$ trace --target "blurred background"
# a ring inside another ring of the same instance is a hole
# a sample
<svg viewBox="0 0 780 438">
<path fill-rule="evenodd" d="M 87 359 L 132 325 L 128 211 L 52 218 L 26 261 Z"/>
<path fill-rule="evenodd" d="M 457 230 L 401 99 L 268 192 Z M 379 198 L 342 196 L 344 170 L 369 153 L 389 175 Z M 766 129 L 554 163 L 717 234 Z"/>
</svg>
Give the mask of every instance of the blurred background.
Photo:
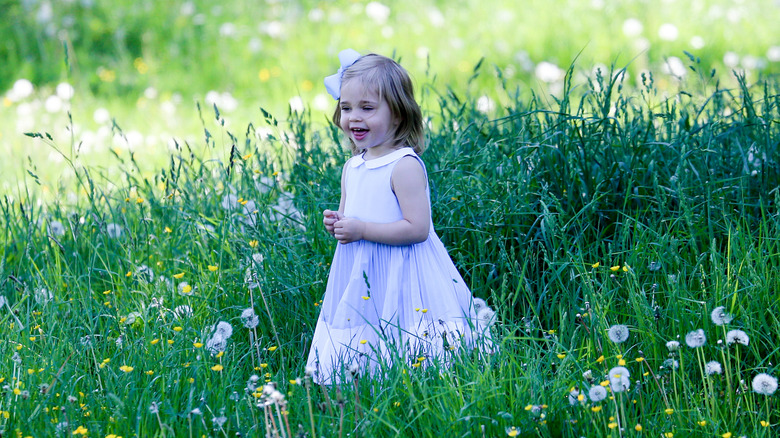
<svg viewBox="0 0 780 438">
<path fill-rule="evenodd" d="M 335 104 L 322 87 L 322 78 L 338 69 L 337 53 L 345 48 L 388 55 L 400 61 L 414 77 L 423 105 L 429 109 L 436 106 L 435 92 L 451 89 L 454 93 L 478 99 L 481 111 L 500 116 L 502 102 L 521 96 L 536 96 L 551 103 L 563 91 L 565 71 L 572 65 L 574 93 L 583 93 L 597 70 L 626 69 L 621 81 L 624 87 L 639 87 L 652 76 L 654 86 L 673 93 L 685 87 L 734 87 L 734 71 L 743 72 L 751 83 L 780 72 L 780 0 L 433 0 L 361 1 L 345 0 L 169 1 L 135 0 L 0 0 L 0 152 L 5 158 L 0 166 L 0 194 L 20 191 L 33 167 L 46 187 L 62 179 L 63 154 L 23 134 L 27 132 L 49 132 L 68 157 L 84 164 L 107 165 L 114 157 L 132 150 L 153 169 L 156 162 L 163 162 L 174 141 L 202 141 L 203 129 L 196 104 L 201 104 L 203 118 L 214 119 L 213 105 L 217 106 L 226 129 L 242 135 L 250 121 L 262 126 L 262 108 L 284 121 L 291 112 L 310 112 L 312 121 L 324 125 Z"/>
</svg>

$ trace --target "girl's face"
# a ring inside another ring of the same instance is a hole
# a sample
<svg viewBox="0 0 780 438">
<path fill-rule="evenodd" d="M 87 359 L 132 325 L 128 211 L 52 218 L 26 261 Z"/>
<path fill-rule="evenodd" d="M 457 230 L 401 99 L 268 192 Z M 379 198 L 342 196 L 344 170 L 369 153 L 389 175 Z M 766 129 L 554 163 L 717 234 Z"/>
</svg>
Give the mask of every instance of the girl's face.
<svg viewBox="0 0 780 438">
<path fill-rule="evenodd" d="M 350 138 L 359 150 L 373 148 L 379 148 L 375 152 L 384 152 L 379 150 L 386 148 L 393 149 L 395 145 L 394 135 L 398 122 L 393 118 L 388 104 L 379 95 L 375 90 L 368 89 L 358 80 L 350 80 L 343 83 L 341 89 L 340 107 L 341 115 L 341 128 Z"/>
</svg>

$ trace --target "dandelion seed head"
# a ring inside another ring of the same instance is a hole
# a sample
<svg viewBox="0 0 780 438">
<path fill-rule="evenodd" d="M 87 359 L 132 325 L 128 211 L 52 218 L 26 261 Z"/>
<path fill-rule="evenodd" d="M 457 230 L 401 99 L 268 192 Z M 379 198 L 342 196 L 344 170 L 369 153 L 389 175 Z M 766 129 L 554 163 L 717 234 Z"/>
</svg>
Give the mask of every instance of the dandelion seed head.
<svg viewBox="0 0 780 438">
<path fill-rule="evenodd" d="M 477 313 L 477 318 L 481 327 L 483 328 L 488 328 L 495 324 L 496 320 L 496 312 L 489 307 L 486 306 Z"/>
<path fill-rule="evenodd" d="M 256 314 L 253 308 L 247 308 L 242 312 L 240 317 L 245 328 L 253 329 L 258 326 L 259 322 L 259 318 Z"/>
<path fill-rule="evenodd" d="M 173 309 L 174 317 L 177 319 L 186 319 L 190 318 L 193 314 L 192 308 L 188 305 L 180 305 Z"/>
<path fill-rule="evenodd" d="M 222 337 L 218 334 L 214 334 L 214 335 L 206 341 L 205 346 L 206 350 L 210 352 L 213 355 L 217 354 L 226 350 L 227 348 L 227 339 Z"/>
<path fill-rule="evenodd" d="M 752 382 L 753 389 L 756 393 L 769 396 L 773 394 L 777 390 L 778 386 L 778 382 L 776 378 L 766 373 L 762 373 L 755 376 Z"/>
<path fill-rule="evenodd" d="M 733 316 L 727 313 L 724 306 L 717 306 L 711 313 L 711 319 L 714 324 L 721 326 L 729 323 L 733 320 Z"/>
<path fill-rule="evenodd" d="M 628 339 L 629 335 L 629 330 L 627 326 L 623 325 L 612 325 L 608 330 L 608 336 L 611 341 L 615 343 L 623 343 Z"/>
<path fill-rule="evenodd" d="M 473 298 L 472 305 L 474 309 L 475 314 L 478 314 L 480 310 L 487 307 L 486 301 L 480 298 Z"/>
<path fill-rule="evenodd" d="M 599 402 L 603 400 L 607 397 L 607 392 L 604 386 L 597 385 L 592 387 L 591 387 L 588 393 L 589 398 L 594 402 Z"/>
<path fill-rule="evenodd" d="M 706 336 L 703 329 L 697 329 L 686 334 L 685 338 L 685 342 L 688 347 L 693 348 L 698 348 L 703 346 L 706 342 Z"/>
<path fill-rule="evenodd" d="M 624 392 L 630 388 L 630 374 L 627 368 L 620 366 L 611 369 L 609 373 L 609 378 L 610 386 L 613 392 Z"/>
<path fill-rule="evenodd" d="M 123 228 L 121 225 L 113 223 L 108 223 L 106 226 L 106 232 L 109 237 L 113 239 L 119 238 L 122 236 L 123 232 Z"/>
<path fill-rule="evenodd" d="M 60 221 L 56 220 L 54 220 L 49 222 L 48 227 L 49 233 L 56 236 L 63 236 L 65 233 L 65 229 L 63 225 Z"/>
<path fill-rule="evenodd" d="M 671 352 L 673 352 L 679 350 L 680 345 L 681 344 L 677 341 L 671 340 L 673 341 L 668 341 L 666 344 L 667 349 Z"/>
<path fill-rule="evenodd" d="M 214 332 L 214 336 L 219 336 L 225 339 L 227 339 L 231 336 L 233 332 L 233 328 L 231 324 L 225 321 L 219 321 L 215 327 Z"/>
<path fill-rule="evenodd" d="M 749 337 L 743 330 L 734 329 L 727 332 L 726 337 L 726 343 L 730 345 L 736 343 L 744 345 L 749 345 Z"/>
<path fill-rule="evenodd" d="M 716 361 L 710 361 L 705 364 L 705 373 L 708 375 L 718 374 L 722 374 L 722 367 L 720 363 Z"/>
</svg>

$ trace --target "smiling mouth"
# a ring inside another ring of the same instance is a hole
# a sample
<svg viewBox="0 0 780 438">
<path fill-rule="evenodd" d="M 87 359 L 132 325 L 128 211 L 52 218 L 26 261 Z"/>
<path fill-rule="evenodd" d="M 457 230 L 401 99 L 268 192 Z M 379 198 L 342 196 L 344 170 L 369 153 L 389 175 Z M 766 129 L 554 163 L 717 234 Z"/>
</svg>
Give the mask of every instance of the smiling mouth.
<svg viewBox="0 0 780 438">
<path fill-rule="evenodd" d="M 366 136 L 368 131 L 367 129 L 359 128 L 352 128 L 351 131 L 353 135 L 353 137 L 357 140 L 361 140 Z"/>
</svg>

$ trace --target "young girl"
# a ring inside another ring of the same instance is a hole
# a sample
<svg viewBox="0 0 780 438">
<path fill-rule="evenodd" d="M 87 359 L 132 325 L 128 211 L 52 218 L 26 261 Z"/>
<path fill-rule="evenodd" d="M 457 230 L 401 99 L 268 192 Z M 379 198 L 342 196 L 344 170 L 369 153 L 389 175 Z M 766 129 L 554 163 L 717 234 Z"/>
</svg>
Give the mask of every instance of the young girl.
<svg viewBox="0 0 780 438">
<path fill-rule="evenodd" d="M 433 357 L 444 359 L 461 345 L 471 345 L 485 328 L 480 326 L 471 294 L 447 253 L 432 225 L 429 190 L 425 168 L 419 156 L 425 148 L 421 110 L 414 99 L 412 82 L 407 72 L 396 62 L 386 57 L 373 54 L 362 56 L 350 49 L 340 53 L 342 69 L 325 80 L 326 88 L 338 102 L 332 121 L 347 135 L 355 154 L 344 166 L 341 178 L 341 197 L 338 210 L 325 210 L 323 220 L 326 230 L 338 241 L 306 368 L 315 370 L 315 380 L 321 383 L 341 382 L 344 369 L 362 372 L 375 370 L 381 357 L 386 365 L 394 358 L 418 361 Z"/>
</svg>

